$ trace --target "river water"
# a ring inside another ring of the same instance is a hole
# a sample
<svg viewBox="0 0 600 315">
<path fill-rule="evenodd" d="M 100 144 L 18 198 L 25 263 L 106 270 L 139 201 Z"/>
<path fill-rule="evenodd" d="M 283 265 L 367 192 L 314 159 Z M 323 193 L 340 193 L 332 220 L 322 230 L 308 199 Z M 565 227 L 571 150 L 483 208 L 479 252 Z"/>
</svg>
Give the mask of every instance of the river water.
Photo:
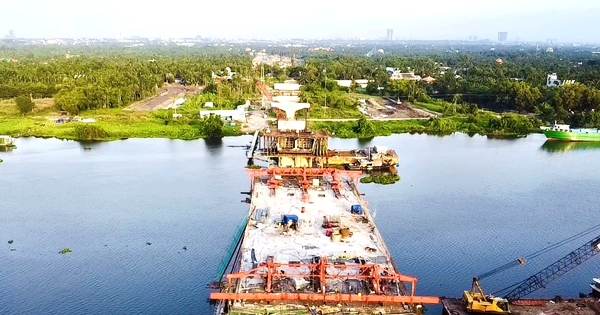
<svg viewBox="0 0 600 315">
<path fill-rule="evenodd" d="M 248 136 L 228 138 L 216 142 L 155 139 L 137 139 L 100 143 L 82 143 L 52 139 L 17 139 L 18 150 L 0 153 L 0 197 L 0 314 L 211 314 L 207 284 L 212 281 L 242 218 L 248 209 L 240 192 L 248 190 L 249 180 L 244 172 L 245 152 L 242 147 L 252 139 Z M 496 140 L 459 134 L 443 137 L 403 134 L 366 141 L 331 139 L 330 148 L 358 148 L 376 144 L 393 148 L 401 156 L 398 170 L 402 180 L 394 185 L 360 184 L 378 227 L 401 271 L 419 278 L 417 293 L 423 295 L 457 296 L 470 287 L 471 278 L 559 241 L 600 222 L 598 190 L 600 186 L 600 148 L 594 145 L 546 144 L 542 134 L 515 140 Z M 596 236 L 591 234 L 518 267 L 482 280 L 482 287 L 492 292 L 524 279 Z M 589 292 L 590 278 L 600 276 L 600 257 L 595 257 L 536 293 L 532 297 L 576 296 L 580 292 Z M 429 307 L 429 314 L 439 314 L 439 307 Z M 63 255 L 58 252 L 69 247 L 73 252 Z"/>
</svg>

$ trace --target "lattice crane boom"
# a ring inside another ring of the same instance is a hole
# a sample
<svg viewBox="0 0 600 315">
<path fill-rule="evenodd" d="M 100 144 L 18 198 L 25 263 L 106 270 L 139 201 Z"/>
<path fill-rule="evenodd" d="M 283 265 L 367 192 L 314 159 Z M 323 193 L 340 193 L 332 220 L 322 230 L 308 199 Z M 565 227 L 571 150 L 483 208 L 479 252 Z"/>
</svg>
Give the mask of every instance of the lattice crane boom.
<svg viewBox="0 0 600 315">
<path fill-rule="evenodd" d="M 509 300 L 517 300 L 541 288 L 544 288 L 549 282 L 573 269 L 600 252 L 600 236 L 597 237 L 578 248 L 549 266 L 518 284 L 518 286 L 505 295 L 505 298 Z"/>
</svg>

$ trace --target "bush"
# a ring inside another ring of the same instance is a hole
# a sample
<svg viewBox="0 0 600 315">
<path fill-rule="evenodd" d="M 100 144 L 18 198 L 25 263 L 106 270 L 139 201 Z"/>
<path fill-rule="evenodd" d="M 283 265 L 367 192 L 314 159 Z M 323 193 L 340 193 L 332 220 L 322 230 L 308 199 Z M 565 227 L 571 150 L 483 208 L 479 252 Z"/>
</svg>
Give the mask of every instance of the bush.
<svg viewBox="0 0 600 315">
<path fill-rule="evenodd" d="M 16 104 L 22 114 L 24 114 L 28 113 L 32 111 L 34 107 L 34 104 L 29 96 L 18 96 L 16 99 Z"/>
<path fill-rule="evenodd" d="M 375 135 L 375 129 L 373 123 L 370 121 L 364 116 L 363 116 L 358 120 L 357 125 L 355 131 L 359 136 L 359 138 L 365 138 L 374 137 Z"/>
<path fill-rule="evenodd" d="M 429 123 L 428 128 L 430 132 L 444 134 L 449 134 L 454 132 L 457 131 L 457 126 L 455 122 L 453 120 L 449 119 L 440 118 L 436 117 L 429 120 Z"/>
<path fill-rule="evenodd" d="M 224 135 L 224 123 L 220 116 L 211 113 L 211 114 L 203 119 L 203 127 L 204 135 L 209 138 L 222 138 Z"/>
<path fill-rule="evenodd" d="M 86 124 L 77 124 L 75 127 L 75 135 L 76 139 L 81 140 L 102 140 L 108 138 L 109 134 L 105 130 L 98 126 Z"/>
<path fill-rule="evenodd" d="M 527 134 L 531 132 L 535 129 L 531 119 L 525 116 L 514 114 L 503 114 L 501 118 L 499 119 L 490 120 L 490 126 L 497 130 L 506 134 L 521 134 L 519 135 Z"/>
<path fill-rule="evenodd" d="M 396 174 L 384 174 L 382 175 L 372 175 L 365 177 L 361 178 L 360 181 L 362 183 L 375 183 L 385 185 L 393 184 L 399 181 L 400 180 L 400 176 Z"/>
</svg>

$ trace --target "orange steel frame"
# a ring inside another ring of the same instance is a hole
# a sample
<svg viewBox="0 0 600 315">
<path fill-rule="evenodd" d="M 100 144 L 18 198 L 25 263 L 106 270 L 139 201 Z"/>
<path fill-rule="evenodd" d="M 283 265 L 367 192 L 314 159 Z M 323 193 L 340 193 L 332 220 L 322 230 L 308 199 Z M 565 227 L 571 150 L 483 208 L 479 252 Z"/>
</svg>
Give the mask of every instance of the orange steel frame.
<svg viewBox="0 0 600 315">
<path fill-rule="evenodd" d="M 275 179 L 276 175 L 291 177 L 303 177 L 301 185 L 305 186 L 308 177 L 321 177 L 330 176 L 334 179 L 330 183 L 335 188 L 335 186 L 339 185 L 339 179 L 342 177 L 348 177 L 354 180 L 356 185 L 358 185 L 358 180 L 363 172 L 359 171 L 349 171 L 330 168 L 288 168 L 274 167 L 276 168 L 264 169 L 246 169 L 246 172 L 251 176 L 251 183 L 253 183 L 255 178 L 258 177 L 271 176 L 273 185 L 277 185 L 281 182 Z M 276 187 L 270 187 L 275 189 Z"/>
<path fill-rule="evenodd" d="M 319 263 L 305 264 L 295 264 L 265 263 L 257 268 L 243 272 L 227 275 L 227 290 L 233 289 L 233 280 L 260 277 L 266 282 L 265 293 L 250 293 L 216 292 L 210 294 L 210 300 L 254 300 L 271 301 L 284 300 L 347 302 L 388 303 L 398 303 L 439 304 L 439 298 L 428 296 L 415 296 L 417 278 L 399 274 L 375 264 L 359 265 L 343 265 L 327 264 L 327 260 L 324 256 Z M 274 280 L 284 278 L 312 278 L 320 280 L 323 293 L 273 293 L 273 287 Z M 324 285 L 328 279 L 360 279 L 372 284 L 375 294 L 366 295 L 354 294 L 325 293 Z M 384 295 L 384 290 L 381 283 L 382 280 L 398 281 L 411 283 L 411 294 L 403 296 L 395 295 Z M 348 275 L 347 271 L 359 272 Z M 300 269 L 309 270 L 307 272 Z"/>
<path fill-rule="evenodd" d="M 227 275 L 228 284 L 226 291 L 233 289 L 233 280 L 259 277 L 264 279 L 266 283 L 266 293 L 252 293 L 214 292 L 209 295 L 211 300 L 259 300 L 268 301 L 287 300 L 337 302 L 395 303 L 439 304 L 439 298 L 428 296 L 415 296 L 417 278 L 406 276 L 384 268 L 377 264 L 357 265 L 344 265 L 326 264 L 327 260 L 324 256 L 319 263 L 307 264 L 296 264 L 264 263 L 257 268 L 243 272 L 230 274 Z M 322 293 L 279 293 L 273 292 L 273 280 L 284 278 L 312 278 L 320 280 L 321 285 L 325 284 L 327 279 L 359 279 L 364 280 L 372 284 L 375 294 L 365 295 L 336 293 L 332 294 Z M 299 182 L 304 191 L 311 187 L 307 177 L 319 177 L 332 176 L 330 183 L 335 191 L 339 188 L 340 178 L 348 177 L 354 180 L 357 186 L 362 171 L 348 171 L 329 168 L 281 168 L 277 167 L 269 169 L 246 169 L 253 185 L 255 178 L 268 176 L 272 177 L 267 182 L 273 192 L 281 184 L 281 180 L 276 179 L 276 175 L 288 177 L 303 177 Z M 398 281 L 411 283 L 411 295 L 400 296 L 396 295 L 384 295 L 381 283 L 382 280 Z M 347 274 L 352 269 L 359 272 L 354 274 Z M 300 269 L 309 270 L 308 274 Z M 337 270 L 332 274 L 328 273 L 332 270 Z M 286 273 L 280 273 L 284 268 Z M 318 269 L 318 273 L 313 272 Z"/>
<path fill-rule="evenodd" d="M 272 101 L 272 96 L 268 91 L 264 85 L 263 82 L 259 81 L 257 81 L 257 85 L 261 90 L 263 94 L 267 99 L 268 101 Z M 276 112 L 278 120 L 287 120 L 286 113 L 281 110 L 277 108 L 273 108 L 274 111 Z"/>
<path fill-rule="evenodd" d="M 281 184 L 281 180 L 276 178 L 277 175 L 291 177 L 303 177 L 299 182 L 303 192 L 302 199 L 304 202 L 308 202 L 310 198 L 308 191 L 311 183 L 308 179 L 308 177 L 320 177 L 331 176 L 333 180 L 329 181 L 337 196 L 339 193 L 340 177 L 349 177 L 355 181 L 355 186 L 358 186 L 360 176 L 363 172 L 359 171 L 348 171 L 329 168 L 284 168 L 277 167 L 269 169 L 246 169 L 246 172 L 250 174 L 251 186 L 254 182 L 255 177 L 271 176 L 271 178 L 266 181 L 271 191 L 271 195 L 275 195 L 277 187 Z"/>
</svg>

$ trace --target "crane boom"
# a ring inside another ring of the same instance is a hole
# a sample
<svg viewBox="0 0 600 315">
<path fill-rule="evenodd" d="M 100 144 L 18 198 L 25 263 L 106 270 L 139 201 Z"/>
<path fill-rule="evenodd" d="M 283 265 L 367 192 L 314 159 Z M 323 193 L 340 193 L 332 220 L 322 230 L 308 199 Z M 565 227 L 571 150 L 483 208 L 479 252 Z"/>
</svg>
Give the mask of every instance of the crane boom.
<svg viewBox="0 0 600 315">
<path fill-rule="evenodd" d="M 561 276 L 590 258 L 599 252 L 600 252 L 600 236 L 597 237 L 580 247 L 565 256 L 536 274 L 519 283 L 517 287 L 505 295 L 505 298 L 509 300 L 517 300 L 541 288 L 544 288 L 546 285 L 557 277 Z"/>
</svg>

